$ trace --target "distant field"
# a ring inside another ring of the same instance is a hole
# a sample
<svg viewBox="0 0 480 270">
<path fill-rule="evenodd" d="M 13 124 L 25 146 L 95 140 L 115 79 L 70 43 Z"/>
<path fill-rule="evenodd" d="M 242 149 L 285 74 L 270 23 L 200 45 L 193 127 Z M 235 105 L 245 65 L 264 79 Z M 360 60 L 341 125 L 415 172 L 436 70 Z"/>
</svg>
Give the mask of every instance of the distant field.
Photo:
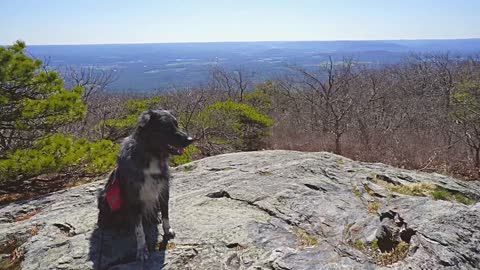
<svg viewBox="0 0 480 270">
<path fill-rule="evenodd" d="M 249 42 L 227 43 L 193 43 L 98 45 L 32 46 L 28 46 L 28 51 L 35 57 L 42 59 L 48 58 L 50 67 L 57 69 L 68 66 L 79 67 L 93 67 L 103 70 L 113 70 L 118 73 L 118 79 L 109 89 L 114 90 L 129 90 L 144 91 L 173 87 L 194 86 L 206 82 L 211 68 L 217 65 L 230 70 L 241 68 L 255 74 L 254 79 L 259 81 L 279 75 L 288 70 L 287 65 L 296 65 L 312 69 L 327 60 L 330 55 L 336 61 L 341 61 L 343 57 L 353 58 L 362 64 L 377 65 L 396 63 L 413 52 L 420 53 L 443 53 L 448 52 L 454 55 L 464 56 L 480 52 L 480 39 L 467 39 L 465 40 L 414 40 L 392 41 L 346 41 L 302 42 Z"/>
</svg>

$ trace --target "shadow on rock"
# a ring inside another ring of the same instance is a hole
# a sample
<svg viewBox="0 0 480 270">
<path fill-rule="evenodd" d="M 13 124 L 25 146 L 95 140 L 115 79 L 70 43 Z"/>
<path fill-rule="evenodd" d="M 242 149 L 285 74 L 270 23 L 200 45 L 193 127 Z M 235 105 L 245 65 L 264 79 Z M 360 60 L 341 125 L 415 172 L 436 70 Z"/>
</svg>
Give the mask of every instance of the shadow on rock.
<svg viewBox="0 0 480 270">
<path fill-rule="evenodd" d="M 143 269 L 147 270 L 152 269 L 162 269 L 165 263 L 165 251 L 168 241 L 164 239 L 160 244 L 157 250 L 159 231 L 157 226 L 144 226 L 147 244 L 150 252 L 150 258 L 144 263 L 136 262 L 136 240 L 133 230 L 115 231 L 96 227 L 91 236 L 90 241 L 89 260 L 93 262 L 93 270 L 118 270 Z"/>
</svg>

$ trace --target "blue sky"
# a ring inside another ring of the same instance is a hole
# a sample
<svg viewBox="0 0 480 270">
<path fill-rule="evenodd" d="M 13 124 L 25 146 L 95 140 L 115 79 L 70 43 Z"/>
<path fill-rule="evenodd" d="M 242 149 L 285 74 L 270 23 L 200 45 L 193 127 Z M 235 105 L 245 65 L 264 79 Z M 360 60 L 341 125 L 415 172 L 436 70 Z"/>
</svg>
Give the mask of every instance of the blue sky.
<svg viewBox="0 0 480 270">
<path fill-rule="evenodd" d="M 319 40 L 359 40 L 406 39 L 480 38 L 480 0 L 283 0 L 175 0 L 169 1 L 157 0 L 0 0 L 0 44 L 10 44 L 19 38 L 30 44 L 90 44 L 123 43 L 196 42 L 228 41 Z"/>
</svg>

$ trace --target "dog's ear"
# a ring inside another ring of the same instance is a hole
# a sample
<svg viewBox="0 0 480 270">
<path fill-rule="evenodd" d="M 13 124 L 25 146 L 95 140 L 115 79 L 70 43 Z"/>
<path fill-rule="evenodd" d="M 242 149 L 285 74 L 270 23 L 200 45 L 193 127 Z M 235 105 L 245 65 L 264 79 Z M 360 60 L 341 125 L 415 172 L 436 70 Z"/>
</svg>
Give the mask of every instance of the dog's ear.
<svg viewBox="0 0 480 270">
<path fill-rule="evenodd" d="M 150 110 L 142 113 L 139 117 L 138 122 L 138 126 L 141 128 L 145 127 L 149 121 L 151 117 L 151 110 Z"/>
</svg>

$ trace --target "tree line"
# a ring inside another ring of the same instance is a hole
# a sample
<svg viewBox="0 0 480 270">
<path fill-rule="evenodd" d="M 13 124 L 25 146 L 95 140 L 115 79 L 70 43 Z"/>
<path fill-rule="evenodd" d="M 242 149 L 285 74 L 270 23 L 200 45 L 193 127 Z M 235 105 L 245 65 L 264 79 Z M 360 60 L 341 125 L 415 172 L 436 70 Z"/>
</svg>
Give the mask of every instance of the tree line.
<svg viewBox="0 0 480 270">
<path fill-rule="evenodd" d="M 0 48 L 0 180 L 6 181 L 28 179 L 46 173 L 93 175 L 106 172 L 114 166 L 118 142 L 133 130 L 138 115 L 144 110 L 162 108 L 170 110 L 177 116 L 181 128 L 196 138 L 196 143 L 183 156 L 175 158 L 172 165 L 184 163 L 196 158 L 228 152 L 267 149 L 286 149 L 306 151 L 329 151 L 362 161 L 385 163 L 400 167 L 458 175 L 468 178 L 478 177 L 480 173 L 480 56 L 456 57 L 448 53 L 436 54 L 411 55 L 398 64 L 381 66 L 363 65 L 352 59 L 328 59 L 314 68 L 288 66 L 288 72 L 261 83 L 254 84 L 254 73 L 243 69 L 227 70 L 217 66 L 212 68 L 207 83 L 193 87 L 138 94 L 130 92 L 108 92 L 108 85 L 117 79 L 115 73 L 92 68 L 67 68 L 54 73 L 39 61 L 25 55 L 25 43 L 18 42 L 12 46 Z"/>
</svg>

